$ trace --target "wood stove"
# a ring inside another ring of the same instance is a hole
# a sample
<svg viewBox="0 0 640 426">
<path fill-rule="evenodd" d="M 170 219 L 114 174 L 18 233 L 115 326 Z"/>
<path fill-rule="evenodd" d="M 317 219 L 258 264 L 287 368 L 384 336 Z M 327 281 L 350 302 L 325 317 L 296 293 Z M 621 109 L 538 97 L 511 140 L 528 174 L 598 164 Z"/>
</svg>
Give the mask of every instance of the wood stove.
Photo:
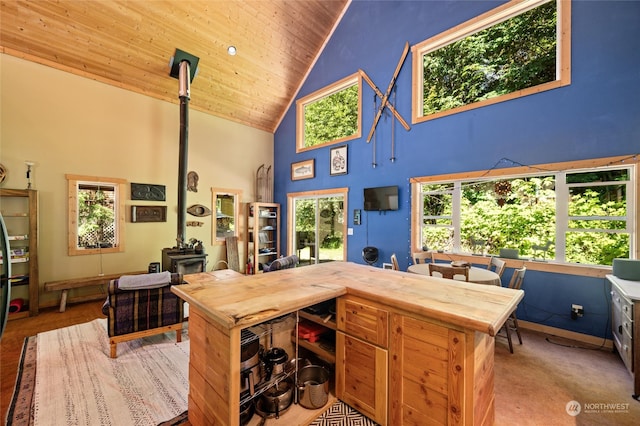
<svg viewBox="0 0 640 426">
<path fill-rule="evenodd" d="M 177 48 L 175 54 L 172 59 L 170 76 L 179 79 L 180 122 L 178 185 L 178 213 L 176 247 L 162 249 L 162 269 L 174 273 L 188 274 L 206 272 L 206 255 L 202 249 L 201 242 L 198 249 L 192 244 L 186 244 L 186 212 L 188 140 L 188 105 L 190 98 L 190 84 L 195 76 L 199 59 L 192 55 Z"/>
<path fill-rule="evenodd" d="M 174 273 L 188 274 L 204 272 L 206 271 L 206 260 L 207 254 L 203 253 L 197 253 L 194 249 L 186 248 L 181 249 L 173 248 L 164 248 L 162 251 L 162 270 Z"/>
</svg>

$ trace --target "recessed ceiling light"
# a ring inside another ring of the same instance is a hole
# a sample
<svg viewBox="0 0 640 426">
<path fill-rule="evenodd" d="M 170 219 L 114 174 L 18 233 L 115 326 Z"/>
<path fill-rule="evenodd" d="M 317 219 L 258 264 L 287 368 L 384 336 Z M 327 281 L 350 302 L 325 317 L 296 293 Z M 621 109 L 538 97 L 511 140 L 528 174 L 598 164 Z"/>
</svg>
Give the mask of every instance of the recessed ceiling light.
<svg viewBox="0 0 640 426">
<path fill-rule="evenodd" d="M 229 55 L 234 56 L 236 55 L 237 51 L 236 47 L 232 45 L 227 48 L 227 50 Z"/>
</svg>

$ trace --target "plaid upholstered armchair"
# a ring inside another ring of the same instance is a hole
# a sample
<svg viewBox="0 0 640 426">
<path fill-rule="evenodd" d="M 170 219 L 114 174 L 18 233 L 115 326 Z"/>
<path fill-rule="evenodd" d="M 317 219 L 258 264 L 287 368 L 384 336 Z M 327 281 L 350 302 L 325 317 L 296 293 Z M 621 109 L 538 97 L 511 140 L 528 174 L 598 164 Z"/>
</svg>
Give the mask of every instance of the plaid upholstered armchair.
<svg viewBox="0 0 640 426">
<path fill-rule="evenodd" d="M 108 295 L 102 309 L 108 320 L 107 328 L 110 341 L 110 356 L 114 359 L 117 355 L 117 343 L 175 330 L 177 343 L 181 341 L 182 324 L 184 320 L 184 301 L 171 292 L 171 286 L 183 284 L 182 274 L 165 272 L 156 274 L 145 274 L 133 276 L 125 276 L 110 281 L 108 288 Z"/>
<path fill-rule="evenodd" d="M 275 260 L 270 264 L 268 268 L 265 268 L 264 272 L 269 272 L 296 267 L 299 262 L 298 256 L 294 255 L 290 255 L 279 258 Z"/>
</svg>

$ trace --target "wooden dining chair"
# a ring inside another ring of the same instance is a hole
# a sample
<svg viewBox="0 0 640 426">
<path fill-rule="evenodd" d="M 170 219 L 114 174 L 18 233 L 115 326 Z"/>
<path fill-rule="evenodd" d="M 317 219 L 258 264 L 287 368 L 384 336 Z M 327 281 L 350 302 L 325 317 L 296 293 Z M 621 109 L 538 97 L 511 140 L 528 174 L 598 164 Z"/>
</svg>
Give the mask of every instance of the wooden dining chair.
<svg viewBox="0 0 640 426">
<path fill-rule="evenodd" d="M 391 256 L 391 259 L 392 269 L 398 271 L 400 270 L 396 254 L 394 252 Z"/>
<path fill-rule="evenodd" d="M 434 276 L 434 272 L 442 276 L 442 278 L 451 279 L 455 279 L 454 277 L 458 275 L 465 277 L 465 281 L 469 282 L 469 268 L 465 267 L 456 267 L 444 264 L 430 263 L 429 266 L 429 272 L 431 276 Z"/>
<path fill-rule="evenodd" d="M 412 253 L 413 262 L 414 264 L 429 263 L 434 263 L 433 251 L 419 251 L 421 252 L 416 252 Z"/>
<path fill-rule="evenodd" d="M 490 261 L 487 266 L 487 270 L 491 270 L 500 276 L 500 278 L 501 278 L 503 274 L 506 267 L 506 262 L 496 257 L 491 257 Z"/>
<path fill-rule="evenodd" d="M 507 319 L 504 324 L 502 328 L 506 333 L 507 338 L 509 347 L 511 353 L 513 353 L 513 348 L 511 335 L 511 331 L 515 331 L 517 335 L 520 344 L 522 345 L 522 338 L 519 330 L 518 321 L 516 315 L 517 306 Z M 517 290 L 521 289 L 526 270 L 525 265 L 521 268 L 515 270 L 508 287 Z"/>
</svg>

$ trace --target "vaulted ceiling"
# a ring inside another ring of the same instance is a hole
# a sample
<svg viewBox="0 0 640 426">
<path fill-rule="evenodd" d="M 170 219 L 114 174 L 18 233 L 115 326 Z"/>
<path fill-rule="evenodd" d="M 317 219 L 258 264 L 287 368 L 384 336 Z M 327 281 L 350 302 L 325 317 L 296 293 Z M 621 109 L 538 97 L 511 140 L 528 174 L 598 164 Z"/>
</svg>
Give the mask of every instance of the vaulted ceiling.
<svg viewBox="0 0 640 426">
<path fill-rule="evenodd" d="M 178 80 L 169 76 L 170 62 L 177 48 L 199 58 L 197 74 L 191 85 L 190 108 L 273 133 L 322 47 L 348 5 L 349 0 L 178 1 L 127 1 L 95 0 L 28 1 L 2 0 L 0 4 L 0 49 L 5 53 L 166 101 L 178 103 Z M 227 53 L 228 46 L 235 46 L 237 53 L 234 57 Z"/>
</svg>

